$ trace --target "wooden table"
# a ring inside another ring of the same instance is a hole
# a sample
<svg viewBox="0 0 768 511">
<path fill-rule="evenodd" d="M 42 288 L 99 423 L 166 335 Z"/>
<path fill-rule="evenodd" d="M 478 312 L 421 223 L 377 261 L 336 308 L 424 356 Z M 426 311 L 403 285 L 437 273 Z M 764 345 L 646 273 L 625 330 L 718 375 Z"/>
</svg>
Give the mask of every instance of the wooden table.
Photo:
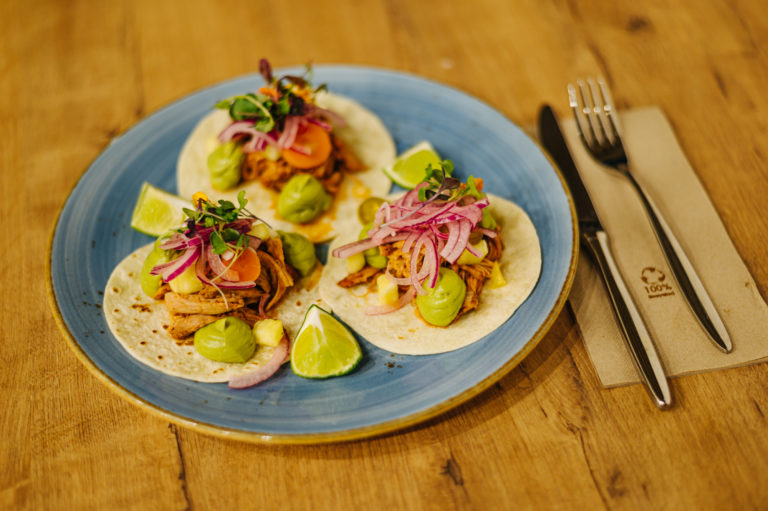
<svg viewBox="0 0 768 511">
<path fill-rule="evenodd" d="M 460 407 L 417 427 L 376 439 L 320 446 L 251 445 L 207 436 L 166 422 L 121 399 L 91 375 L 68 348 L 50 310 L 43 275 L 50 234 L 56 214 L 82 172 L 115 136 L 169 102 L 205 86 L 255 70 L 260 56 L 269 56 L 276 67 L 313 62 L 360 64 L 407 71 L 454 86 L 487 101 L 521 126 L 533 123 L 540 103 L 549 102 L 566 116 L 565 84 L 576 77 L 602 73 L 611 83 L 619 107 L 659 104 L 673 124 L 685 150 L 764 297 L 768 296 L 768 93 L 768 8 L 763 0 L 607 2 L 539 1 L 421 2 L 394 0 L 335 2 L 73 1 L 7 1 L 0 3 L 0 206 L 7 251 L 2 261 L 0 369 L 0 508 L 281 509 L 548 509 L 743 509 L 768 507 L 768 364 L 674 379 L 677 406 L 663 414 L 654 409 L 641 386 L 601 389 L 567 307 L 532 355 L 495 385 Z"/>
</svg>

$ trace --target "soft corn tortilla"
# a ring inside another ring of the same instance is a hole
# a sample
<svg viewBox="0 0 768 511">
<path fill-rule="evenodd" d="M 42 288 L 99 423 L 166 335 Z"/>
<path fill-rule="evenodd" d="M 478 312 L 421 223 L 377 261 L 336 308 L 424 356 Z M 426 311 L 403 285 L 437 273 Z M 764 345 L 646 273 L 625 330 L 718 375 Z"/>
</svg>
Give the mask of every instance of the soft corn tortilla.
<svg viewBox="0 0 768 511">
<path fill-rule="evenodd" d="M 248 373 L 270 360 L 275 348 L 258 345 L 254 356 L 244 364 L 215 362 L 200 355 L 192 345 L 179 345 L 166 331 L 170 319 L 164 302 L 154 300 L 145 295 L 140 285 L 138 277 L 145 259 L 154 245 L 148 244 L 131 253 L 113 270 L 104 292 L 103 308 L 107 322 L 112 333 L 130 355 L 139 361 L 166 374 L 201 382 L 225 382 L 236 376 Z M 313 303 L 325 306 L 319 298 L 316 273 L 298 282 L 283 298 L 274 311 L 276 318 L 282 321 L 288 335 L 292 340 L 298 330 L 308 307 Z M 317 273 L 321 271 L 318 264 Z"/>
<path fill-rule="evenodd" d="M 177 165 L 177 190 L 182 197 L 191 198 L 195 192 L 202 191 L 214 198 L 235 201 L 239 190 L 245 190 L 249 201 L 248 209 L 276 229 L 294 231 L 303 234 L 315 243 L 331 239 L 340 232 L 338 227 L 347 217 L 356 215 L 357 203 L 369 196 L 385 196 L 388 192 L 392 183 L 380 170 L 395 160 L 396 150 L 392 137 L 378 116 L 351 99 L 329 93 L 319 93 L 316 100 L 317 104 L 338 114 L 346 120 L 346 126 L 334 130 L 335 134 L 350 147 L 366 166 L 366 170 L 347 174 L 331 208 L 309 224 L 294 224 L 278 217 L 276 209 L 278 193 L 262 186 L 258 181 L 242 182 L 237 187 L 223 192 L 215 189 L 211 186 L 207 164 L 208 155 L 218 146 L 218 135 L 230 122 L 227 110 L 216 110 L 206 116 L 199 122 L 182 148 Z"/>
<path fill-rule="evenodd" d="M 335 284 L 347 275 L 346 262 L 330 255 L 320 283 L 320 295 L 331 307 L 336 314 L 365 339 L 380 348 L 394 353 L 412 355 L 436 354 L 455 350 L 476 342 L 503 324 L 527 298 L 534 288 L 538 280 L 542 262 L 540 244 L 535 228 L 527 214 L 518 205 L 499 197 L 489 195 L 491 212 L 500 226 L 505 247 L 499 262 L 502 273 L 508 284 L 496 289 L 483 288 L 478 308 L 463 315 L 447 327 L 430 326 L 417 316 L 415 304 L 411 303 L 392 313 L 372 316 L 364 313 L 367 306 L 379 305 L 376 291 L 368 293 L 366 285 L 346 289 Z M 354 241 L 360 229 L 359 225 L 350 224 L 343 234 L 332 243 L 329 252 L 342 245 Z"/>
</svg>

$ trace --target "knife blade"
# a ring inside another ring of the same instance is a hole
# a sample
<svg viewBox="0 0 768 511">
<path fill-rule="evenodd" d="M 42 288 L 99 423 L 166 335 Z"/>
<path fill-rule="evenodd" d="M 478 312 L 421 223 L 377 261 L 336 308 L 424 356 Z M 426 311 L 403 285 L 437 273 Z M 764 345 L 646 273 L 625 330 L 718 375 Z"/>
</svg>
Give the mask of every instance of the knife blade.
<svg viewBox="0 0 768 511">
<path fill-rule="evenodd" d="M 612 302 L 615 314 L 633 361 L 650 396 L 658 408 L 664 409 L 670 406 L 672 402 L 670 387 L 652 338 L 615 263 L 607 234 L 602 227 L 597 213 L 575 165 L 554 113 L 549 105 L 544 105 L 540 111 L 538 124 L 540 141 L 559 167 L 572 195 L 577 214 L 581 241 L 587 248 L 597 263 Z"/>
</svg>

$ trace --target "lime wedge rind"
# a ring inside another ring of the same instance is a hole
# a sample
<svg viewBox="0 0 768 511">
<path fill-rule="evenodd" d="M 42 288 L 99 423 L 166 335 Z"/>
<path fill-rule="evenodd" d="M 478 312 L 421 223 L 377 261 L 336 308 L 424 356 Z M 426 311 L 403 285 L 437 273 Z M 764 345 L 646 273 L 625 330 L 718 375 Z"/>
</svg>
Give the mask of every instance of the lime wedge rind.
<svg viewBox="0 0 768 511">
<path fill-rule="evenodd" d="M 144 181 L 133 211 L 130 224 L 133 229 L 151 236 L 158 237 L 172 229 L 179 227 L 184 220 L 183 207 L 192 208 L 191 201 L 187 201 Z"/>
<path fill-rule="evenodd" d="M 306 313 L 303 321 L 295 337 L 291 352 L 291 367 L 294 373 L 302 377 L 312 379 L 324 379 L 344 375 L 354 370 L 359 364 L 362 359 L 362 351 L 353 334 L 346 326 L 328 312 L 313 303 Z"/>
<path fill-rule="evenodd" d="M 435 164 L 439 164 L 441 160 L 439 156 L 429 141 L 424 140 L 419 142 L 399 155 L 391 165 L 383 168 L 382 170 L 386 176 L 396 184 L 406 189 L 412 189 L 422 181 L 425 176 L 424 171 L 427 162 Z M 408 162 L 413 156 L 416 160 Z M 418 166 L 413 167 L 414 163 Z M 426 153 L 421 155 L 418 153 Z"/>
</svg>

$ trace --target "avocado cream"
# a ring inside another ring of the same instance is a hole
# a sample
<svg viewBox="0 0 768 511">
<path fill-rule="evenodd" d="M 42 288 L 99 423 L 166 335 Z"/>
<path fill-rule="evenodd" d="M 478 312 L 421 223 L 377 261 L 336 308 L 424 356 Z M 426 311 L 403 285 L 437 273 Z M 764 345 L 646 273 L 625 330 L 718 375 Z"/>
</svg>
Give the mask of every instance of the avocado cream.
<svg viewBox="0 0 768 511">
<path fill-rule="evenodd" d="M 215 150 L 210 153 L 207 159 L 207 164 L 210 176 L 211 185 L 218 190 L 226 190 L 233 187 L 239 183 L 241 175 L 241 167 L 243 159 L 243 152 L 237 142 L 233 140 L 218 146 Z"/>
<path fill-rule="evenodd" d="M 320 181 L 308 174 L 301 173 L 291 178 L 286 184 L 279 194 L 277 209 L 280 216 L 289 221 L 296 223 L 306 223 L 313 220 L 331 206 L 332 196 L 326 192 Z"/>
<path fill-rule="evenodd" d="M 194 335 L 194 347 L 202 356 L 215 361 L 229 363 L 243 363 L 250 359 L 255 350 L 255 338 L 251 328 L 245 321 L 232 317 L 224 317 L 196 331 Z"/>
<path fill-rule="evenodd" d="M 282 242 L 286 261 L 300 273 L 302 277 L 310 274 L 315 267 L 317 260 L 314 246 L 307 238 L 300 234 L 278 231 L 280 237 Z"/>
<path fill-rule="evenodd" d="M 436 326 L 447 326 L 454 320 L 462 306 L 466 293 L 466 285 L 455 271 L 441 266 L 435 287 L 430 289 L 425 281 L 424 287 L 429 293 L 417 296 L 416 301 L 419 312 L 423 319 Z"/>
</svg>

